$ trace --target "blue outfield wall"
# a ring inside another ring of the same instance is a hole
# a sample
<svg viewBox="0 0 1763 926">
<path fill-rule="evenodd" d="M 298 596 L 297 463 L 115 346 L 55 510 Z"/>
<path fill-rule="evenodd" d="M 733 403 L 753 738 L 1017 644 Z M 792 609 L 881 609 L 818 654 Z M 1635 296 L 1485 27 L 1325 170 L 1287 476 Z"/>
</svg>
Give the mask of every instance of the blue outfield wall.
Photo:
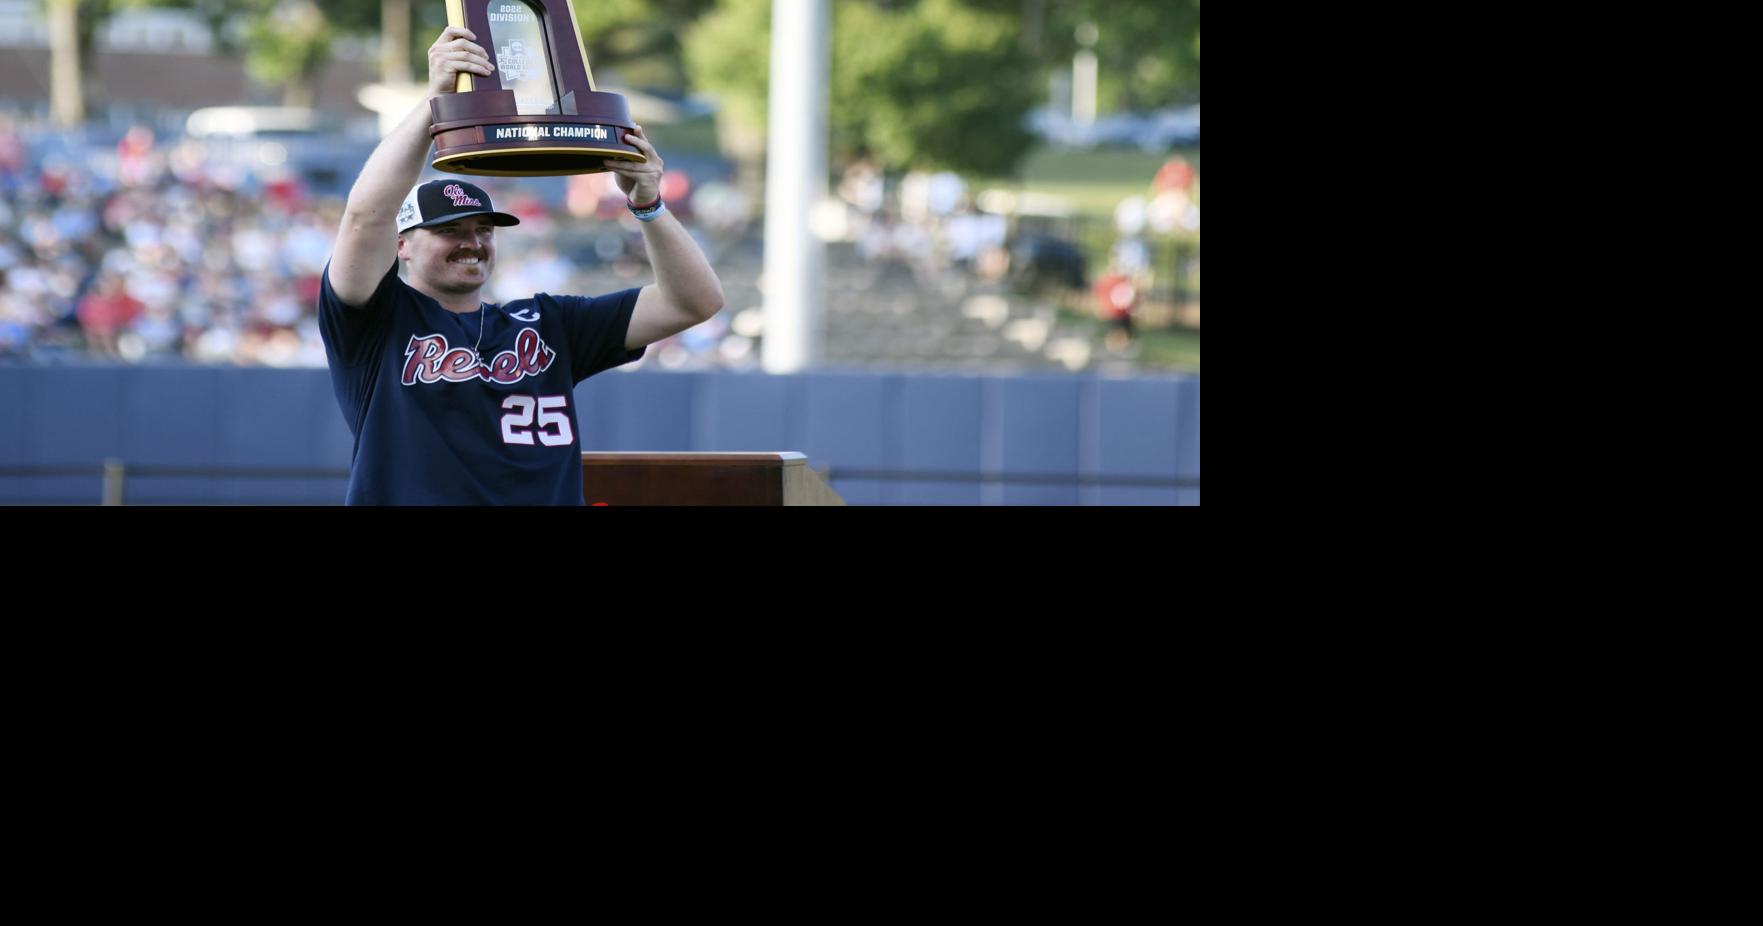
<svg viewBox="0 0 1763 926">
<path fill-rule="evenodd" d="M 575 394 L 584 449 L 626 451 L 801 451 L 853 505 L 1199 505 L 1201 380 L 1195 375 L 1124 379 L 1063 375 L 986 376 L 856 371 L 774 376 L 746 373 L 622 373 L 612 370 L 580 384 Z M 347 480 L 322 473 L 294 472 L 276 478 L 168 477 L 133 472 L 134 468 L 169 467 L 347 471 L 353 444 L 325 371 L 192 367 L 0 367 L 0 504 L 95 504 L 101 496 L 97 467 L 114 458 L 128 466 L 127 499 L 132 504 L 338 504 Z M 80 475 L 2 475 L 9 468 L 84 467 Z"/>
</svg>

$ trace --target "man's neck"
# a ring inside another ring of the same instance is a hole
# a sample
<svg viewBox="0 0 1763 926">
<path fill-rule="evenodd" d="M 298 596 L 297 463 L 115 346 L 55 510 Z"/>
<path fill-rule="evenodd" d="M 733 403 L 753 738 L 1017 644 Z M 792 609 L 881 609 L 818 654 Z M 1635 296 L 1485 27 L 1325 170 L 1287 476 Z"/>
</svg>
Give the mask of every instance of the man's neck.
<svg viewBox="0 0 1763 926">
<path fill-rule="evenodd" d="M 480 297 L 481 289 L 464 294 L 449 294 L 433 291 L 416 282 L 411 282 L 412 288 L 429 296 L 450 312 L 464 314 L 477 311 L 482 305 Z"/>
</svg>

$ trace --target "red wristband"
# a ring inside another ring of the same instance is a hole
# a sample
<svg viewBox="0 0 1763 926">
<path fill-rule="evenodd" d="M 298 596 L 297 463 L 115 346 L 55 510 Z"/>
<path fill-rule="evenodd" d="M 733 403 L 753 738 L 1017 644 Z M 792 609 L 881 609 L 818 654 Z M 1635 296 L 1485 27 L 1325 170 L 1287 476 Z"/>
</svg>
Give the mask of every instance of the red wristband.
<svg viewBox="0 0 1763 926">
<path fill-rule="evenodd" d="M 656 200 L 646 204 L 638 204 L 627 196 L 627 207 L 634 210 L 643 211 L 652 208 L 662 200 L 658 193 Z"/>
</svg>

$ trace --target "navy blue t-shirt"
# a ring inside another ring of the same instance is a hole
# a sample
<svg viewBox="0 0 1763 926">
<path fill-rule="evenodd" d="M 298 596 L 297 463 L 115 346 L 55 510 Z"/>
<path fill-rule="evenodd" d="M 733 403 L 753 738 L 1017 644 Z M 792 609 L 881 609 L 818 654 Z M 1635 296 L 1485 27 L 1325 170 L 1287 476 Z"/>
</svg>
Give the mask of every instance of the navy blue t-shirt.
<svg viewBox="0 0 1763 926">
<path fill-rule="evenodd" d="M 347 505 L 583 505 L 580 435 L 573 386 L 597 372 L 641 358 L 646 348 L 626 351 L 623 346 L 639 289 L 590 298 L 542 294 L 460 315 L 401 281 L 396 261 L 363 307 L 348 306 L 333 293 L 327 265 L 321 286 L 319 320 L 335 392 L 345 418 L 355 437 Z M 481 363 L 472 357 L 482 324 Z"/>
</svg>

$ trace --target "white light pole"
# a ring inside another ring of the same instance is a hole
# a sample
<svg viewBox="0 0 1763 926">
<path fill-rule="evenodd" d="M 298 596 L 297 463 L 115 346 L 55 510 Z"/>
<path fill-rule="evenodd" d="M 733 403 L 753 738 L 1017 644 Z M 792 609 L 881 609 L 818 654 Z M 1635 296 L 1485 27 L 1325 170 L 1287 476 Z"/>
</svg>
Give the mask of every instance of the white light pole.
<svg viewBox="0 0 1763 926">
<path fill-rule="evenodd" d="M 794 373 L 816 365 L 824 352 L 825 245 L 811 229 L 810 212 L 825 195 L 827 164 L 827 110 L 830 34 L 830 0 L 773 0 L 771 38 L 764 260 L 764 309 L 763 368 L 770 373 Z"/>
<path fill-rule="evenodd" d="M 1077 28 L 1076 37 L 1081 47 L 1074 57 L 1073 68 L 1072 119 L 1079 127 L 1087 127 L 1093 124 L 1096 118 L 1097 98 L 1098 60 L 1093 48 L 1099 36 L 1099 30 L 1094 23 L 1085 22 Z"/>
</svg>

